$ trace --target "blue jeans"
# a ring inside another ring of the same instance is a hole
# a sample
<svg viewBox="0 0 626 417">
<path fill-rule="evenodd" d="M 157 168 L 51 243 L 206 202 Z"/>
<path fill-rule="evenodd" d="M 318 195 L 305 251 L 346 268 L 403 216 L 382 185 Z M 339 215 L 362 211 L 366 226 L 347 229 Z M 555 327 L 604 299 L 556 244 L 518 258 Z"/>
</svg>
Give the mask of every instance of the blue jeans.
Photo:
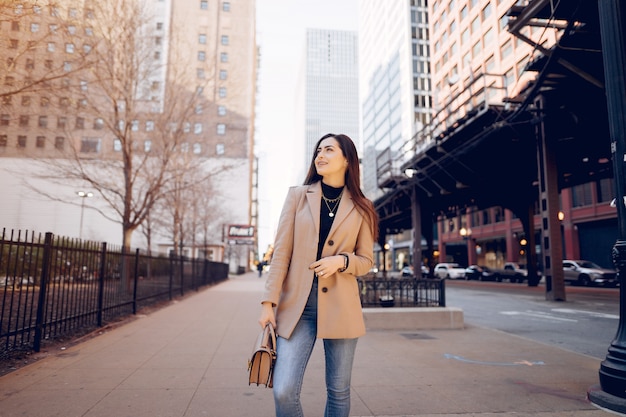
<svg viewBox="0 0 626 417">
<path fill-rule="evenodd" d="M 277 344 L 277 359 L 274 370 L 273 389 L 277 417 L 304 417 L 300 400 L 302 384 L 306 367 L 311 355 L 316 340 L 317 326 L 317 280 L 315 280 L 305 308 L 303 314 L 289 339 L 278 337 Z M 327 399 L 324 417 L 348 417 L 350 409 L 350 384 L 354 355 L 358 338 L 352 339 L 324 339 L 325 364 L 327 395 Z"/>
</svg>

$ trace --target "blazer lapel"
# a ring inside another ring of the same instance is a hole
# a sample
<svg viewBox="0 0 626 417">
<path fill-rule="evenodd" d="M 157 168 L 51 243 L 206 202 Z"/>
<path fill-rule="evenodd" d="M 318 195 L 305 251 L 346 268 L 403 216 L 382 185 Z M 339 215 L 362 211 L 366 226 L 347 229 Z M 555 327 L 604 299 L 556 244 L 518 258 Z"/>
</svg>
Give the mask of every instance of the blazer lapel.
<svg viewBox="0 0 626 417">
<path fill-rule="evenodd" d="M 310 185 L 306 192 L 306 196 L 309 208 L 310 208 L 310 214 L 314 224 L 317 235 L 319 235 L 320 227 L 320 221 L 321 199 L 321 185 L 320 181 Z"/>
</svg>

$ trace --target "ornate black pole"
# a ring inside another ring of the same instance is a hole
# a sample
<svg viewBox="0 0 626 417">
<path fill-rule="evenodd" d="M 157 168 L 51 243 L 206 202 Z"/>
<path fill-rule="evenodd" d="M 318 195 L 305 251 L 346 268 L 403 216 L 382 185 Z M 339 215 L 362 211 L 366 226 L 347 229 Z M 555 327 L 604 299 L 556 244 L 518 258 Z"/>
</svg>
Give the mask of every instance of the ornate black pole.
<svg viewBox="0 0 626 417">
<path fill-rule="evenodd" d="M 607 356 L 601 364 L 599 372 L 600 387 L 594 386 L 589 389 L 588 396 L 592 402 L 602 407 L 622 413 L 626 413 L 626 245 L 626 168 L 626 41 L 625 37 L 626 19 L 623 0 L 598 0 L 600 27 L 608 113 L 609 129 L 611 137 L 611 148 L 613 161 L 619 234 L 612 252 L 613 260 L 617 270 L 620 284 L 620 318 L 616 336 L 609 348 Z"/>
</svg>

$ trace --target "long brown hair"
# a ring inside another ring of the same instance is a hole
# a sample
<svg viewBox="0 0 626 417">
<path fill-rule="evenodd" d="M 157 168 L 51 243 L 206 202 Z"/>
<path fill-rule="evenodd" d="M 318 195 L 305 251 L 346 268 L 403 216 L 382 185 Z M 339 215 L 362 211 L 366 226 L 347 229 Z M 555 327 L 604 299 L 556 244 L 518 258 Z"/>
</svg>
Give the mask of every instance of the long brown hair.
<svg viewBox="0 0 626 417">
<path fill-rule="evenodd" d="M 331 137 L 336 140 L 344 156 L 348 162 L 348 166 L 345 173 L 345 185 L 349 191 L 355 204 L 359 210 L 367 219 L 372 231 L 375 241 L 378 237 L 378 215 L 372 203 L 363 193 L 360 187 L 360 168 L 358 154 L 355 146 L 351 138 L 344 134 L 336 134 L 328 133 L 318 140 L 313 150 L 313 154 L 308 173 L 304 181 L 304 185 L 309 185 L 322 180 L 322 176 L 318 174 L 315 166 L 315 162 L 318 147 L 323 140 Z"/>
</svg>

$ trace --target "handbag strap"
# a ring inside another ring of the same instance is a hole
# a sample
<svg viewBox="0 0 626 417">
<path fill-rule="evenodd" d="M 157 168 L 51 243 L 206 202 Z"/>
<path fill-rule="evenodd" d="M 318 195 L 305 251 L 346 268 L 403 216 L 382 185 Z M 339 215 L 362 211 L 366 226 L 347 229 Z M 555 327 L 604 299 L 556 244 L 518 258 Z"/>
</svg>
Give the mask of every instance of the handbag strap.
<svg viewBox="0 0 626 417">
<path fill-rule="evenodd" d="M 269 323 L 267 323 L 265 329 L 264 327 L 264 332 L 263 343 L 267 345 L 264 346 L 269 349 L 275 358 L 276 352 L 276 343 L 277 345 L 276 337 L 276 333 L 274 327 Z"/>
</svg>

